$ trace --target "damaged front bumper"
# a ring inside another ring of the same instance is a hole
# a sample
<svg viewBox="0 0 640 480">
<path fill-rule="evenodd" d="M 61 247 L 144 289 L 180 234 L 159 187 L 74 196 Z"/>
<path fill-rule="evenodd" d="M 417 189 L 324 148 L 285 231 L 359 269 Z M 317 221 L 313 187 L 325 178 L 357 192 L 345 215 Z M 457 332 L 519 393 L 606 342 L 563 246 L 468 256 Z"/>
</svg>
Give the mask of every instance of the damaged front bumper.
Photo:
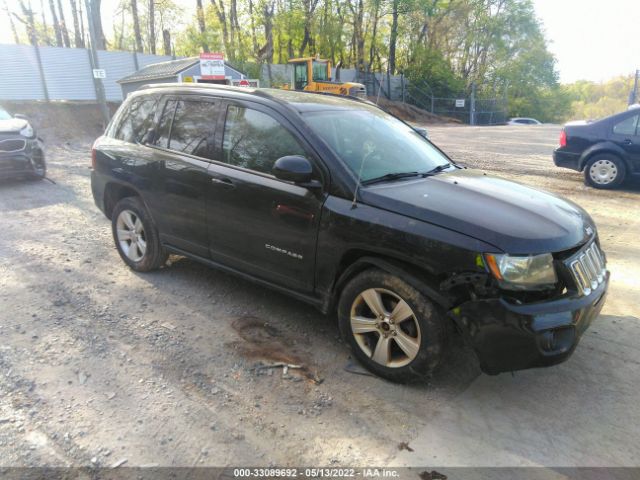
<svg viewBox="0 0 640 480">
<path fill-rule="evenodd" d="M 0 140 L 0 179 L 17 177 L 17 176 L 34 173 L 34 160 L 37 155 L 44 157 L 44 149 L 42 141 L 38 138 L 28 139 L 21 137 L 9 137 Z M 8 143 L 10 145 L 6 150 L 2 150 Z M 16 143 L 15 147 L 11 146 L 10 142 Z"/>
<path fill-rule="evenodd" d="M 588 295 L 582 297 L 578 293 L 551 300 L 526 304 L 516 304 L 501 298 L 470 300 L 451 310 L 450 313 L 477 354 L 483 371 L 489 374 L 553 365 L 565 361 L 572 354 L 578 343 L 581 336 L 601 310 L 605 302 L 609 281 L 609 272 L 606 272 L 606 279 Z"/>
</svg>

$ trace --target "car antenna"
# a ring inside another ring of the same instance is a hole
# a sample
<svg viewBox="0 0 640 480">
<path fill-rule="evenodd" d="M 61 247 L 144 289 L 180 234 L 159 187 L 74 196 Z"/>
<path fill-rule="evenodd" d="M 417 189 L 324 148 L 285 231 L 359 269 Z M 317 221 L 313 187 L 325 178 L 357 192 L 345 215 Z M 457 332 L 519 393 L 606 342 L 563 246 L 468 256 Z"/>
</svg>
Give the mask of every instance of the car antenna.
<svg viewBox="0 0 640 480">
<path fill-rule="evenodd" d="M 357 183 L 354 192 L 354 194 L 352 202 L 351 209 L 353 209 L 357 208 L 357 196 L 359 188 L 361 184 L 361 179 L 363 168 L 366 158 L 366 156 L 363 156 L 359 170 L 357 179 Z"/>
</svg>

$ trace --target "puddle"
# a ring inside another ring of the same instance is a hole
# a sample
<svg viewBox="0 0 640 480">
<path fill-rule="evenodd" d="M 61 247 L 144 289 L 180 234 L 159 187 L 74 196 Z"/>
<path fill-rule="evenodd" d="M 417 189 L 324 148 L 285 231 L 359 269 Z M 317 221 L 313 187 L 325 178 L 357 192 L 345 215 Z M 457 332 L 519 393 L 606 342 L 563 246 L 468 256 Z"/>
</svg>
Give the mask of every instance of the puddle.
<svg viewBox="0 0 640 480">
<path fill-rule="evenodd" d="M 249 316 L 239 317 L 232 322 L 232 327 L 244 341 L 232 343 L 232 347 L 242 355 L 247 358 L 261 361 L 263 365 L 280 364 L 284 368 L 288 365 L 297 367 L 286 369 L 287 374 L 294 376 L 301 376 L 316 383 L 321 383 L 316 370 L 308 367 L 305 355 L 296 350 L 292 342 L 275 327 L 259 317 Z"/>
</svg>

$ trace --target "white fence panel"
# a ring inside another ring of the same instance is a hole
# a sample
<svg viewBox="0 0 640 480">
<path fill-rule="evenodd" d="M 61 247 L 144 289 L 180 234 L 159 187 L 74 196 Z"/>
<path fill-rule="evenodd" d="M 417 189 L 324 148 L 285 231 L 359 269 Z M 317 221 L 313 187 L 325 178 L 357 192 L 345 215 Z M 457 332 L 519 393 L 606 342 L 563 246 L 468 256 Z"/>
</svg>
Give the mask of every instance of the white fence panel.
<svg viewBox="0 0 640 480">
<path fill-rule="evenodd" d="M 39 47 L 41 55 L 45 77 L 49 94 L 50 100 L 96 100 L 95 87 L 93 82 L 92 71 L 88 51 L 84 49 L 49 47 Z"/>
<path fill-rule="evenodd" d="M 35 49 L 29 45 L 0 45 L 0 99 L 9 100 L 44 100 L 45 96 L 40 77 Z"/>
<path fill-rule="evenodd" d="M 106 77 L 103 82 L 106 98 L 109 101 L 119 101 L 123 100 L 121 87 L 116 81 L 136 71 L 133 55 L 129 52 L 115 51 L 98 51 L 98 60 L 100 68 L 106 70 Z"/>
<path fill-rule="evenodd" d="M 48 93 L 51 100 L 81 100 L 96 101 L 96 96 L 91 63 L 88 50 L 84 49 L 39 46 L 39 50 Z M 39 71 L 35 46 L 28 45 L 0 44 L 0 100 L 46 100 L 45 91 Z M 118 80 L 137 71 L 133 52 L 109 51 L 98 51 L 98 60 L 100 68 L 106 70 L 107 77 L 103 80 L 106 98 L 110 101 L 122 101 L 122 92 Z M 172 60 L 170 56 L 143 54 L 137 54 L 138 67 L 142 68 L 150 64 Z"/>
</svg>

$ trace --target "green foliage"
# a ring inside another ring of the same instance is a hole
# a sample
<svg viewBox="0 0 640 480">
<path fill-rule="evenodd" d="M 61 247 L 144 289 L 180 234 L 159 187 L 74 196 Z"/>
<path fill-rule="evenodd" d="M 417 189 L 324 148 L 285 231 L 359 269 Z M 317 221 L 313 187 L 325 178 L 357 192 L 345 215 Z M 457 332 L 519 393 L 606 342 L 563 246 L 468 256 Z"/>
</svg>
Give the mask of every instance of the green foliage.
<svg viewBox="0 0 640 480">
<path fill-rule="evenodd" d="M 423 47 L 418 47 L 414 53 L 414 61 L 407 66 L 404 72 L 410 84 L 417 85 L 421 90 L 425 90 L 435 97 L 445 97 L 457 94 L 465 89 L 465 83 L 463 78 L 455 73 L 449 61 L 444 58 L 441 52 L 427 49 Z"/>
<path fill-rule="evenodd" d="M 544 121 L 554 121 L 572 115 L 592 117 L 618 110 L 624 106 L 629 89 L 628 81 L 623 87 L 620 82 L 599 86 L 580 81 L 566 89 L 559 86 L 554 56 L 550 53 L 531 0 L 202 0 L 204 21 L 199 23 L 193 0 L 191 19 L 181 15 L 177 0 L 155 0 L 156 46 L 162 45 L 161 29 L 170 28 L 176 55 L 193 56 L 204 50 L 223 51 L 230 62 L 239 65 L 247 64 L 252 76 L 257 76 L 264 62 L 285 63 L 292 57 L 319 55 L 335 63 L 341 60 L 343 68 L 361 68 L 367 71 L 385 72 L 390 68 L 391 43 L 396 38 L 394 73 L 404 72 L 411 82 L 437 97 L 468 95 L 474 85 L 480 98 L 507 98 L 510 116 L 533 116 Z M 108 40 L 110 48 L 134 49 L 130 0 L 119 0 L 118 8 L 112 13 L 114 30 Z M 138 0 L 138 16 L 145 29 L 149 22 L 148 2 Z M 50 29 L 38 28 L 38 37 L 51 35 Z M 144 48 L 147 52 L 153 40 L 144 35 Z"/>
<path fill-rule="evenodd" d="M 629 95 L 633 88 L 634 80 L 633 74 L 628 76 L 620 76 L 603 83 L 598 83 L 581 80 L 566 86 L 567 94 L 571 102 L 570 114 L 564 119 L 597 119 L 620 112 L 626 109 Z"/>
</svg>

